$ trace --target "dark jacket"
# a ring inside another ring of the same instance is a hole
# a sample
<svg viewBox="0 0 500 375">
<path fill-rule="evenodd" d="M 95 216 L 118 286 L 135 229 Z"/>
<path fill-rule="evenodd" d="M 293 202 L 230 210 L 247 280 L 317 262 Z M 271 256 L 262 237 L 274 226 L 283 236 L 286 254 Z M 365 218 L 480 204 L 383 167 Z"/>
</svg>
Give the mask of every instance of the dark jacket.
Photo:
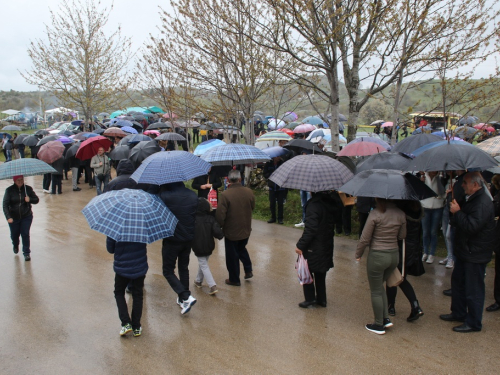
<svg viewBox="0 0 500 375">
<path fill-rule="evenodd" d="M 28 216 L 32 215 L 31 205 L 39 203 L 39 198 L 30 186 L 24 185 L 20 188 L 16 187 L 18 186 L 14 184 L 9 186 L 5 191 L 3 202 L 3 208 L 4 214 L 7 220 L 12 218 L 15 221 Z M 25 202 L 26 192 L 30 199 L 29 203 Z"/>
<path fill-rule="evenodd" d="M 495 243 L 495 230 L 496 223 L 494 219 L 494 206 L 492 201 L 489 196 L 485 193 L 485 188 L 482 188 L 468 198 L 468 200 L 460 206 L 460 210 L 453 215 L 450 222 L 455 228 L 454 255 L 460 260 L 472 263 L 487 263 L 491 261 L 492 253 Z"/>
<path fill-rule="evenodd" d="M 406 214 L 406 227 L 405 250 L 405 275 L 419 276 L 425 273 L 424 265 L 422 261 L 422 250 L 421 237 L 422 229 L 421 222 L 424 215 L 424 211 L 419 201 L 401 201 L 398 207 Z M 400 258 L 398 267 L 401 269 L 402 257 L 402 241 L 398 241 L 400 252 Z"/>
<path fill-rule="evenodd" d="M 193 251 L 197 257 L 207 256 L 211 255 L 215 247 L 214 237 L 220 240 L 223 238 L 223 233 L 221 228 L 212 215 L 210 215 L 210 203 L 204 198 L 198 198 L 198 207 L 196 215 L 195 230 L 195 234 L 192 246 Z"/>
<path fill-rule="evenodd" d="M 134 173 L 134 166 L 132 162 L 128 159 L 120 160 L 116 169 L 117 177 L 112 180 L 106 187 L 103 192 L 125 189 L 125 188 L 132 189 L 137 189 L 137 182 L 133 180 L 129 177 Z"/>
<path fill-rule="evenodd" d="M 194 237 L 195 224 L 198 201 L 196 194 L 192 191 L 184 186 L 184 182 L 177 182 L 175 183 L 166 184 L 161 186 L 159 194 L 160 199 L 161 199 L 178 220 L 178 222 L 173 237 L 169 237 L 167 241 L 180 242 L 185 242 L 192 241 Z"/>
<path fill-rule="evenodd" d="M 251 229 L 252 212 L 255 207 L 255 198 L 251 189 L 242 186 L 241 183 L 233 183 L 229 185 L 228 189 L 219 195 L 218 206 L 216 214 L 216 219 L 223 229 L 224 235 L 228 240 L 237 241 L 249 238 L 252 228 Z"/>
<path fill-rule="evenodd" d="M 497 255 L 500 254 L 500 226 L 498 223 L 498 219 L 500 215 L 500 191 L 498 191 L 494 196 L 493 202 L 494 208 L 494 214 L 496 219 L 495 236 L 495 242 L 494 251 Z"/>
<path fill-rule="evenodd" d="M 286 190 L 286 189 L 279 186 L 269 179 L 273 172 L 277 170 L 283 163 L 282 159 L 275 165 L 273 160 L 272 160 L 264 164 L 263 171 L 263 177 L 267 179 L 267 184 L 270 190 L 275 190 L 273 191 L 282 190 Z"/>
<path fill-rule="evenodd" d="M 64 158 L 62 157 L 52 163 L 51 166 L 57 171 L 52 173 L 54 175 L 63 175 L 64 165 Z"/>
<path fill-rule="evenodd" d="M 304 257 L 308 262 L 308 267 L 311 272 L 320 272 L 324 273 L 334 266 L 333 259 L 335 224 L 334 213 L 340 209 L 337 202 L 327 193 L 322 192 L 313 194 L 312 198 L 308 201 L 305 207 L 306 214 L 305 219 L 305 227 L 302 236 L 295 246 L 302 251 Z"/>
<path fill-rule="evenodd" d="M 209 175 L 205 175 L 194 178 L 192 184 L 192 188 L 198 191 L 198 197 L 207 198 L 210 191 L 210 189 L 201 189 L 201 186 L 207 184 L 207 181 L 212 184 L 212 189 L 216 190 L 222 186 L 221 180 L 214 171 L 210 171 Z"/>
<path fill-rule="evenodd" d="M 134 279 L 145 275 L 148 271 L 147 254 L 147 245 L 143 243 L 131 242 L 118 242 L 107 236 L 106 245 L 108 253 L 114 254 L 114 264 L 113 266 L 115 273 L 127 278 Z"/>
</svg>

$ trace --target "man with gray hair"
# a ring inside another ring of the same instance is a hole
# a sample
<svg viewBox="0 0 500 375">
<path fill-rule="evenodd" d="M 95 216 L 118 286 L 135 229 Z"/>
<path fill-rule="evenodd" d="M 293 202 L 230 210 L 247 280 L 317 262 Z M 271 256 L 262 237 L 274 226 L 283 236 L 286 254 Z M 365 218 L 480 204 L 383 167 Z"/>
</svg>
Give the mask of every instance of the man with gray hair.
<svg viewBox="0 0 500 375">
<path fill-rule="evenodd" d="M 451 279 L 452 293 L 451 314 L 440 315 L 441 320 L 462 322 L 463 324 L 452 329 L 456 332 L 467 332 L 480 331 L 482 327 L 482 315 L 485 297 L 485 285 L 484 280 L 486 264 L 491 261 L 495 238 L 494 234 L 495 228 L 494 207 L 491 198 L 484 187 L 482 178 L 479 172 L 468 172 L 463 179 L 462 186 L 466 195 L 465 200 L 460 206 L 454 198 L 450 205 L 450 213 L 453 215 L 449 223 L 456 228 L 454 246 L 455 265 Z"/>
<path fill-rule="evenodd" d="M 252 212 L 255 207 L 255 198 L 251 189 L 242 186 L 241 181 L 241 173 L 237 170 L 231 170 L 228 175 L 229 185 L 227 190 L 220 194 L 218 204 L 216 215 L 216 219 L 221 226 L 223 230 L 225 238 L 225 244 L 226 266 L 229 273 L 229 279 L 224 280 L 226 284 L 234 286 L 240 286 L 240 261 L 242 262 L 245 273 L 245 280 L 253 277 L 252 263 L 246 247 L 251 231 Z"/>
</svg>

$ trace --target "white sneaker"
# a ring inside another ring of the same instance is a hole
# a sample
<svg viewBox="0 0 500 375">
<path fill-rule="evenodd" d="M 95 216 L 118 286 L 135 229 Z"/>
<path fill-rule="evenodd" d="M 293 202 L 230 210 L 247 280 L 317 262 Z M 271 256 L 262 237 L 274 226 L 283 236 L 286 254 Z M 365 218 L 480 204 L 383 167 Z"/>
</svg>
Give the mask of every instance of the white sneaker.
<svg viewBox="0 0 500 375">
<path fill-rule="evenodd" d="M 46 189 L 43 189 L 43 192 L 46 193 L 50 194 L 50 191 Z"/>
<path fill-rule="evenodd" d="M 295 223 L 295 227 L 304 227 L 305 226 L 304 222 L 301 221 L 300 223 L 296 224 Z"/>
<path fill-rule="evenodd" d="M 453 259 L 449 259 L 446 264 L 446 268 L 450 269 L 454 267 L 454 263 Z"/>
<path fill-rule="evenodd" d="M 442 260 L 438 262 L 440 263 L 438 264 L 442 265 L 446 265 L 448 261 L 448 258 L 447 257 Z"/>
<path fill-rule="evenodd" d="M 183 307 L 182 301 L 181 303 L 179 296 L 176 301 L 177 305 L 181 308 Z"/>
<path fill-rule="evenodd" d="M 431 264 L 432 264 L 434 260 L 434 256 L 433 255 L 429 255 L 426 261 L 426 263 Z"/>
<path fill-rule="evenodd" d="M 197 301 L 191 294 L 188 299 L 182 302 L 182 307 L 181 314 L 185 314 L 189 312 L 191 308 Z"/>
<path fill-rule="evenodd" d="M 428 255 L 424 253 L 422 257 L 422 260 L 423 262 L 427 260 L 428 259 Z"/>
</svg>

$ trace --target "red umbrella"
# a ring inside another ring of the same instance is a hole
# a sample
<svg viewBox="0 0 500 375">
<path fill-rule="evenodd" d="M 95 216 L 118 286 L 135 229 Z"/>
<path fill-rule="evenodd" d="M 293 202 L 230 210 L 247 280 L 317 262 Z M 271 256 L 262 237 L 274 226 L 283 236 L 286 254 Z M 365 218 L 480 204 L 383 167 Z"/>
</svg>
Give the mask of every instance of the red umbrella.
<svg viewBox="0 0 500 375">
<path fill-rule="evenodd" d="M 384 152 L 387 152 L 387 149 L 383 146 L 379 144 L 367 141 L 362 141 L 364 142 L 351 143 L 343 147 L 343 149 L 336 156 L 366 156 Z"/>
<path fill-rule="evenodd" d="M 50 164 L 62 157 L 63 153 L 65 149 L 64 145 L 58 141 L 51 141 L 41 146 L 37 154 L 38 159 Z"/>
<path fill-rule="evenodd" d="M 300 125 L 295 128 L 294 127 L 293 133 L 305 133 L 313 131 L 317 129 L 314 125 L 308 124 L 304 124 Z"/>
<path fill-rule="evenodd" d="M 85 160 L 90 159 L 97 154 L 99 148 L 102 147 L 107 151 L 112 144 L 112 143 L 109 139 L 103 136 L 93 137 L 88 139 L 81 144 L 75 156 L 81 160 Z"/>
<path fill-rule="evenodd" d="M 286 128 L 284 128 L 277 130 L 285 133 L 292 137 L 293 137 L 294 133 L 293 130 Z"/>
</svg>

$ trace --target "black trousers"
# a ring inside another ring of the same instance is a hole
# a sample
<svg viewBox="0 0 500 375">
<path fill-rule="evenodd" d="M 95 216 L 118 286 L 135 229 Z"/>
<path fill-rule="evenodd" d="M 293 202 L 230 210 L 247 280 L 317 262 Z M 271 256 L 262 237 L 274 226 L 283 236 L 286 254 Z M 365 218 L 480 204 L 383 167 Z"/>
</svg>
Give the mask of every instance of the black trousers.
<svg viewBox="0 0 500 375">
<path fill-rule="evenodd" d="M 341 211 L 342 217 L 341 221 L 338 221 L 336 226 L 336 230 L 338 234 L 342 233 L 343 230 L 345 234 L 350 233 L 351 233 L 351 221 L 352 205 L 348 205 L 350 206 L 344 206 Z"/>
<path fill-rule="evenodd" d="M 496 302 L 500 304 L 500 252 L 496 252 L 498 253 L 495 253 L 495 269 L 494 288 L 494 297 Z"/>
<path fill-rule="evenodd" d="M 49 173 L 43 175 L 43 189 L 45 190 L 49 190 L 51 182 L 51 174 Z"/>
<path fill-rule="evenodd" d="M 454 316 L 459 319 L 465 319 L 466 324 L 470 327 L 477 330 L 481 330 L 482 326 L 482 318 L 485 296 L 485 285 L 484 281 L 486 264 L 471 263 L 456 258 L 451 278 L 452 299 L 451 306 L 451 311 Z"/>
<path fill-rule="evenodd" d="M 252 263 L 248 252 L 246 246 L 248 242 L 248 238 L 246 239 L 236 241 L 232 241 L 225 238 L 225 247 L 226 265 L 229 275 L 229 279 L 231 282 L 238 283 L 240 282 L 240 260 L 243 266 L 245 273 L 252 272 Z"/>
<path fill-rule="evenodd" d="M 181 301 L 187 300 L 191 294 L 189 287 L 189 269 L 188 269 L 191 250 L 191 241 L 187 242 L 178 242 L 170 241 L 167 239 L 163 239 L 162 249 L 163 269 L 163 274 L 169 284 Z M 176 263 L 178 267 L 179 279 L 175 273 Z"/>
<path fill-rule="evenodd" d="M 52 194 L 56 194 L 56 187 L 57 189 L 57 193 L 62 193 L 62 183 L 63 175 L 58 175 L 52 174 L 52 180 L 51 178 L 52 188 Z"/>
<path fill-rule="evenodd" d="M 314 280 L 314 282 L 310 284 L 304 284 L 303 289 L 305 301 L 311 302 L 315 300 L 319 303 L 325 303 L 325 305 L 327 301 L 326 294 L 326 273 L 312 272 L 311 274 Z"/>
<path fill-rule="evenodd" d="M 278 221 L 282 221 L 283 219 L 283 208 L 287 190 L 269 190 L 269 199 L 271 215 L 271 219 L 276 220 L 276 204 L 277 202 L 278 210 L 278 216 L 277 214 Z"/>
<path fill-rule="evenodd" d="M 142 316 L 143 302 L 143 291 L 145 275 L 135 279 L 127 278 L 115 273 L 115 286 L 114 293 L 122 326 L 127 324 L 131 324 L 133 329 L 137 329 L 141 327 L 141 323 L 140 321 Z M 125 298 L 125 291 L 128 284 L 132 286 L 131 290 L 133 299 L 132 310 L 132 318 L 129 317 L 128 308 Z"/>
<path fill-rule="evenodd" d="M 370 213 L 358 212 L 359 230 L 359 238 L 360 238 L 368 217 Z"/>
<path fill-rule="evenodd" d="M 414 302 L 418 301 L 417 300 L 415 292 L 412 286 L 405 277 L 404 281 L 399 285 L 400 290 L 401 289 L 408 300 L 412 307 L 414 306 Z M 399 287 L 387 287 L 386 285 L 386 292 L 388 305 L 395 305 L 395 303 L 397 292 L 397 288 Z"/>
</svg>

